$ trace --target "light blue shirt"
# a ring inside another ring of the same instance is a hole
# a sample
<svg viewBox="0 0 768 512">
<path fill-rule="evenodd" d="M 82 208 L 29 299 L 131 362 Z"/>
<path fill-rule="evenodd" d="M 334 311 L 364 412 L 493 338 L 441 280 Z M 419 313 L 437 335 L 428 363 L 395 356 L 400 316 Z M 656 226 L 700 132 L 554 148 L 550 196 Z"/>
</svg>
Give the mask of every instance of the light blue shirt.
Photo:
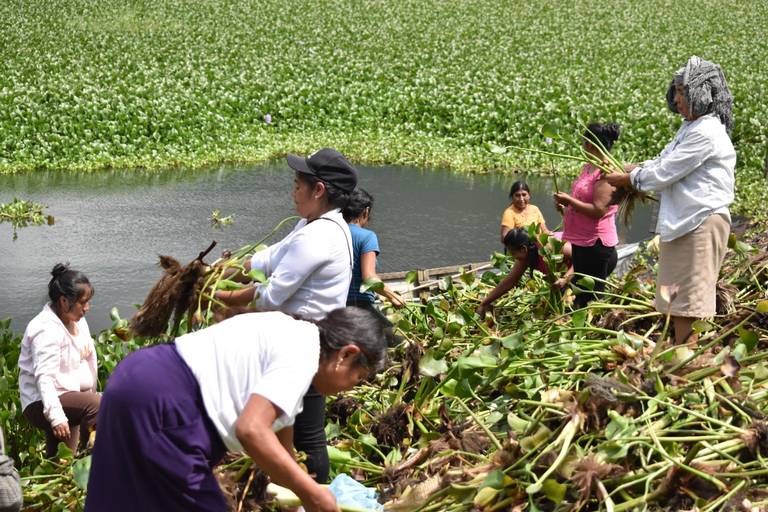
<svg viewBox="0 0 768 512">
<path fill-rule="evenodd" d="M 660 204 L 656 231 L 664 242 L 671 241 L 693 231 L 712 214 L 723 214 L 730 220 L 728 206 L 734 201 L 734 171 L 736 160 L 736 153 L 725 128 L 716 115 L 710 114 L 691 121 L 684 121 L 673 140 L 668 144 L 657 158 L 647 161 L 631 172 L 630 177 L 633 187 L 644 192 L 657 192 Z"/>
</svg>

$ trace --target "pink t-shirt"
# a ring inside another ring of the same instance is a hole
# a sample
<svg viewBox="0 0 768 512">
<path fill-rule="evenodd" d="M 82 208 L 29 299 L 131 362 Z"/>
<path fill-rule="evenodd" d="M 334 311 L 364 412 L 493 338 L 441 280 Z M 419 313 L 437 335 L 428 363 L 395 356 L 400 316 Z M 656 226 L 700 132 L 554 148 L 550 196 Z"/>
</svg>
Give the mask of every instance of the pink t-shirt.
<svg viewBox="0 0 768 512">
<path fill-rule="evenodd" d="M 570 206 L 566 208 L 564 216 L 564 239 L 579 247 L 592 247 L 598 239 L 607 247 L 612 247 L 618 244 L 618 239 L 615 220 L 616 213 L 618 209 L 618 205 L 611 205 L 604 216 L 599 219 L 594 218 L 579 212 Z M 592 203 L 593 199 L 595 183 L 601 178 L 601 170 L 587 162 L 583 167 L 580 175 L 574 182 L 572 187 L 571 196 L 585 203 Z"/>
</svg>

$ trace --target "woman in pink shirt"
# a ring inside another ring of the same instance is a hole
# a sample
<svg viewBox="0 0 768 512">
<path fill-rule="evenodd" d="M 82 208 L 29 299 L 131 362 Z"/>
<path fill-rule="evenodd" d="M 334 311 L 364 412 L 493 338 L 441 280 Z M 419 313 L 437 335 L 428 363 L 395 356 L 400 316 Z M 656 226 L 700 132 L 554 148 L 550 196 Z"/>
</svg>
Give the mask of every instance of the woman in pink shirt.
<svg viewBox="0 0 768 512">
<path fill-rule="evenodd" d="M 63 442 L 72 450 L 76 450 L 79 438 L 81 449 L 86 446 L 91 428 L 95 425 L 101 397 L 95 392 L 97 384 L 97 364 L 94 343 L 84 316 L 89 309 L 89 303 L 94 291 L 88 279 L 83 273 L 58 263 L 52 270 L 52 278 L 49 283 L 49 295 L 51 302 L 28 324 L 22 341 L 19 359 L 19 382 L 21 403 L 24 415 L 32 425 L 43 430 L 46 436 L 46 456 L 50 458 L 56 455 L 59 441 Z"/>
<path fill-rule="evenodd" d="M 612 273 L 617 263 L 616 247 L 618 240 L 615 218 L 618 207 L 611 201 L 615 188 L 604 179 L 601 169 L 590 163 L 586 163 L 583 167 L 580 175 L 573 184 L 571 194 L 561 192 L 554 194 L 555 203 L 564 213 L 564 232 L 563 239 L 571 243 L 573 268 L 575 273 L 595 277 L 595 284 L 593 292 L 582 292 L 577 294 L 574 305 L 580 308 L 595 298 L 595 292 L 602 292 L 605 288 L 604 280 Z M 609 151 L 620 134 L 620 126 L 616 124 L 603 124 L 591 123 L 583 135 L 585 151 L 599 161 L 604 160 L 605 156 L 600 148 Z"/>
</svg>

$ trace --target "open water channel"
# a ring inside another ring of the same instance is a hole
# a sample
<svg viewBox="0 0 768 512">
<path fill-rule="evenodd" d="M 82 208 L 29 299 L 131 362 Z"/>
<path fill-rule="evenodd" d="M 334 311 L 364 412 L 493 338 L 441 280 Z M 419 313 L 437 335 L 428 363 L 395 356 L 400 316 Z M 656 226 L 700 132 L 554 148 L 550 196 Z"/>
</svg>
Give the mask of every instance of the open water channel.
<svg viewBox="0 0 768 512">
<path fill-rule="evenodd" d="M 293 173 L 283 162 L 245 168 L 232 166 L 194 172 L 177 170 L 161 172 L 111 171 L 82 174 L 48 172 L 0 177 L 0 203 L 8 202 L 15 196 L 48 205 L 47 213 L 55 216 L 55 225 L 20 229 L 14 242 L 10 225 L 0 223 L 0 318 L 12 317 L 12 328 L 19 333 L 46 302 L 49 273 L 55 262 L 67 262 L 88 275 L 96 290 L 88 320 L 93 333 L 110 326 L 109 311 L 115 305 L 123 317 L 130 317 L 162 272 L 157 265 L 158 254 L 171 255 L 185 264 L 215 240 L 219 243 L 207 260 L 212 262 L 224 248 L 236 249 L 261 238 L 286 217 L 294 214 L 291 196 Z M 499 222 L 514 176 L 467 175 L 400 167 L 360 168 L 360 185 L 375 197 L 371 228 L 378 233 L 381 250 L 379 271 L 409 270 L 488 260 L 491 253 L 499 249 Z M 553 207 L 551 180 L 531 177 L 532 202 L 541 208 L 550 229 L 558 226 L 562 219 Z M 631 228 L 620 227 L 622 242 L 635 241 L 649 237 L 650 209 L 637 208 Z M 213 209 L 221 210 L 221 216 L 234 215 L 234 224 L 223 228 L 213 228 L 210 219 Z"/>
</svg>

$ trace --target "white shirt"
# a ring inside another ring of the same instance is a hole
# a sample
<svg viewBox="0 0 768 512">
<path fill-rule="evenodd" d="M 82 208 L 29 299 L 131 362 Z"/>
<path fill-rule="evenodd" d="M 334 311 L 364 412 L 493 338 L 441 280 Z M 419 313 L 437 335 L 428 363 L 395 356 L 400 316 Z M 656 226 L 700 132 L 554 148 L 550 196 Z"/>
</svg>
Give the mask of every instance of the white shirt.
<svg viewBox="0 0 768 512">
<path fill-rule="evenodd" d="M 263 312 L 238 315 L 202 330 L 180 336 L 175 342 L 178 352 L 198 381 L 206 411 L 228 449 L 232 451 L 244 451 L 235 434 L 236 422 L 252 394 L 260 395 L 279 408 L 282 413 L 272 425 L 274 432 L 293 424 L 296 416 L 302 409 L 303 399 L 318 368 L 320 352 L 319 331 L 313 323 L 297 320 L 278 312 Z"/>
<path fill-rule="evenodd" d="M 659 192 L 660 205 L 656 231 L 666 243 L 693 231 L 711 214 L 722 214 L 730 218 L 728 207 L 734 200 L 734 171 L 736 160 L 736 153 L 724 126 L 716 115 L 710 114 L 691 121 L 684 121 L 674 138 L 656 159 L 647 161 L 631 172 L 630 178 L 634 188 L 644 192 Z"/>
<path fill-rule="evenodd" d="M 269 279 L 266 285 L 257 285 L 254 303 L 260 310 L 277 310 L 315 320 L 321 319 L 331 311 L 345 306 L 352 275 L 352 263 L 353 259 L 351 235 L 340 211 L 336 208 L 310 223 L 303 219 L 299 221 L 291 233 L 279 242 L 252 255 L 251 268 L 261 270 Z"/>
<path fill-rule="evenodd" d="M 46 304 L 41 312 L 32 319 L 26 328 L 21 344 L 19 360 L 19 385 L 22 410 L 32 403 L 42 400 L 44 414 L 53 427 L 68 421 L 58 397 L 64 393 L 72 391 L 86 391 L 94 387 L 97 380 L 97 364 L 96 353 L 87 323 L 84 317 L 77 322 L 78 336 L 71 335 L 55 312 Z M 91 352 L 83 359 L 82 355 L 86 349 Z"/>
</svg>

